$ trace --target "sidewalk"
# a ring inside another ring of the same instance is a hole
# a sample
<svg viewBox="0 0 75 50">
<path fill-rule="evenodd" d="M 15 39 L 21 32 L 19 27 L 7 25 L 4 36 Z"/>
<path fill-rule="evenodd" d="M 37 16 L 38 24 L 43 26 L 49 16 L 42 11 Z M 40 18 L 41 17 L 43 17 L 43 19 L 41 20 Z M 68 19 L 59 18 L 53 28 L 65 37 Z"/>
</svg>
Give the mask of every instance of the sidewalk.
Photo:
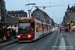
<svg viewBox="0 0 75 50">
<path fill-rule="evenodd" d="M 65 49 L 68 49 L 75 50 L 75 32 L 73 33 L 66 32 L 62 32 L 62 36 L 63 34 L 62 38 L 63 36 L 65 40 L 65 43 L 68 48 Z M 68 44 L 68 45 L 67 46 L 67 44 Z"/>
<path fill-rule="evenodd" d="M 0 47 L 2 47 L 13 43 L 18 41 L 18 39 L 16 38 L 14 38 L 8 41 L 2 42 L 4 41 L 0 41 Z"/>
</svg>

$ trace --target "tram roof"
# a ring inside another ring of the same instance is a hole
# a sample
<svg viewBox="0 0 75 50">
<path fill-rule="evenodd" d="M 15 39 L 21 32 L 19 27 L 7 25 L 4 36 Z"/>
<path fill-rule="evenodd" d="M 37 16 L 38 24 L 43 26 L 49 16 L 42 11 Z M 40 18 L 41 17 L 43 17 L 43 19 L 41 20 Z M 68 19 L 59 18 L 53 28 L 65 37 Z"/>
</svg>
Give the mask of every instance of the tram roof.
<svg viewBox="0 0 75 50">
<path fill-rule="evenodd" d="M 21 20 L 28 19 L 32 19 L 34 17 L 21 17 L 20 21 Z"/>
<path fill-rule="evenodd" d="M 45 23 L 47 22 L 43 22 L 40 20 L 36 19 L 32 17 L 21 17 L 20 21 L 21 20 L 27 19 L 34 20 L 35 20 L 36 23 L 41 23 L 47 25 L 51 26 L 50 25 L 50 24 Z"/>
<path fill-rule="evenodd" d="M 34 19 L 36 23 L 42 23 L 40 20 Z"/>
</svg>

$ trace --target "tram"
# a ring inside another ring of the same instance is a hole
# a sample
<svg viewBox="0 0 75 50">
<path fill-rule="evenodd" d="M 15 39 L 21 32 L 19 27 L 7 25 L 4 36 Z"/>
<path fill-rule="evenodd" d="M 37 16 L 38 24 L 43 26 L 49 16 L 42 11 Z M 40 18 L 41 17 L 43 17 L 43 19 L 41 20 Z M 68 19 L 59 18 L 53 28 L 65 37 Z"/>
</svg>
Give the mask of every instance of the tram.
<svg viewBox="0 0 75 50">
<path fill-rule="evenodd" d="M 39 20 L 35 19 L 32 17 L 21 17 L 20 21 L 19 19 L 18 28 L 18 42 L 30 42 L 38 39 L 50 33 L 51 29 L 50 28 L 50 24 L 48 24 Z"/>
</svg>

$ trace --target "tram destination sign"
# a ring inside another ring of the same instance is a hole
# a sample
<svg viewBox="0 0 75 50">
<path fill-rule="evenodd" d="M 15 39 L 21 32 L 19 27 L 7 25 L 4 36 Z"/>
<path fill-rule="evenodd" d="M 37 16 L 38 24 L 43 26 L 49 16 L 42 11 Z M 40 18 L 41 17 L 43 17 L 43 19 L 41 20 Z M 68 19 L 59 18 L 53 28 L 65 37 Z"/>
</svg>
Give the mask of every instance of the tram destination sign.
<svg viewBox="0 0 75 50">
<path fill-rule="evenodd" d="M 30 22 L 30 20 L 19 20 L 19 22 Z"/>
</svg>

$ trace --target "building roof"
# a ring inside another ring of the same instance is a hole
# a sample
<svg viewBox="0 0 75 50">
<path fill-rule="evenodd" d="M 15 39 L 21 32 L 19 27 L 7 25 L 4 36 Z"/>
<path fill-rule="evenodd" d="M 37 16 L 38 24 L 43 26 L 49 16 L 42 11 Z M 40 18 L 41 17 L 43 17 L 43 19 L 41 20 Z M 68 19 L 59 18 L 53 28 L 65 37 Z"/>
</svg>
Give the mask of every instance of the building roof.
<svg viewBox="0 0 75 50">
<path fill-rule="evenodd" d="M 75 9 L 75 6 L 72 6 L 71 9 Z"/>
<path fill-rule="evenodd" d="M 40 10 L 42 12 L 46 15 L 51 19 L 47 13 L 42 10 L 38 8 L 33 11 L 34 12 Z"/>
<path fill-rule="evenodd" d="M 71 8 L 70 7 L 69 4 L 67 10 Z"/>
<path fill-rule="evenodd" d="M 16 11 L 8 11 L 8 13 L 20 13 L 24 12 L 24 10 L 20 10 Z M 25 13 L 26 13 L 27 12 L 25 12 Z"/>
</svg>

